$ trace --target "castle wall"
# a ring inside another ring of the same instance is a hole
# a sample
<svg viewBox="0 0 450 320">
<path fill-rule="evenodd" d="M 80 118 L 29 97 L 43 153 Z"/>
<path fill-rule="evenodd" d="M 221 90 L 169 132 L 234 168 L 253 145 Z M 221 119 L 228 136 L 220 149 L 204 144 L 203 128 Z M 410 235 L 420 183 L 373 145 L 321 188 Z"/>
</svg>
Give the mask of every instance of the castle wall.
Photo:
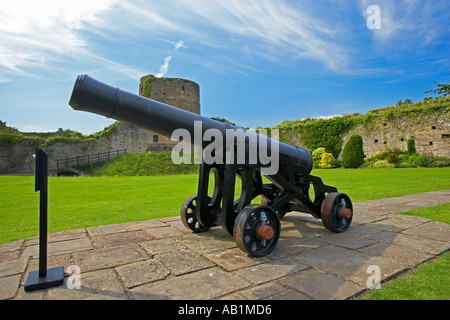
<svg viewBox="0 0 450 320">
<path fill-rule="evenodd" d="M 437 156 L 441 156 L 450 157 L 450 127 L 449 116 L 446 111 L 441 114 L 431 114 L 426 117 L 420 119 L 420 121 L 409 117 L 397 117 L 388 121 L 379 123 L 373 128 L 360 125 L 348 132 L 343 138 L 342 150 L 346 143 L 354 133 L 361 135 L 363 140 L 363 146 L 364 152 L 367 158 L 378 153 L 388 150 L 398 149 L 407 151 L 407 142 L 410 138 L 414 138 L 417 153 L 424 154 L 431 154 Z M 341 160 L 342 152 L 337 159 Z"/>
</svg>

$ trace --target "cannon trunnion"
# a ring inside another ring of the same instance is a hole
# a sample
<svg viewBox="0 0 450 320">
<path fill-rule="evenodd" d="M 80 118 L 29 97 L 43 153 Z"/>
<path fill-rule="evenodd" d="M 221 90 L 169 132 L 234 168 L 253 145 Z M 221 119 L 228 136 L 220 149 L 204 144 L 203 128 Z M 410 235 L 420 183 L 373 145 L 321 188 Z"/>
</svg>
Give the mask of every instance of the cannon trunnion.
<svg viewBox="0 0 450 320">
<path fill-rule="evenodd" d="M 209 146 L 207 142 L 193 138 L 188 142 L 202 148 L 203 154 L 199 177 L 197 194 L 190 196 L 182 205 L 180 214 L 183 224 L 194 232 L 204 232 L 215 226 L 221 226 L 231 235 L 242 250 L 255 257 L 261 257 L 270 253 L 276 246 L 280 237 L 281 227 L 280 219 L 287 213 L 293 211 L 306 212 L 321 220 L 326 228 L 334 232 L 344 232 L 352 224 L 353 208 L 350 198 L 345 193 L 339 193 L 335 187 L 324 185 L 321 179 L 310 174 L 312 167 L 312 156 L 307 150 L 273 140 L 262 135 L 204 117 L 160 102 L 122 91 L 104 84 L 83 74 L 76 81 L 69 104 L 76 110 L 88 111 L 118 120 L 128 122 L 169 137 L 176 129 L 184 129 L 193 137 L 198 133 L 199 123 L 202 136 L 213 129 L 225 136 L 232 130 L 244 132 L 245 139 L 240 140 L 233 138 L 232 143 L 223 143 L 224 152 L 218 156 L 221 161 L 209 162 L 204 160 Z M 249 161 L 249 151 L 253 146 L 258 152 L 267 151 L 273 156 L 276 150 L 276 171 L 267 170 L 270 164 L 262 160 Z M 235 199 L 236 179 L 240 179 L 242 187 L 239 198 Z M 238 148 L 246 153 L 243 161 L 237 161 Z M 208 190 L 210 185 L 210 177 L 214 177 L 213 190 Z M 261 203 L 255 204 L 257 196 L 262 198 Z M 267 183 L 263 183 L 263 175 L 268 179 Z M 227 149 L 231 148 L 232 157 Z"/>
</svg>

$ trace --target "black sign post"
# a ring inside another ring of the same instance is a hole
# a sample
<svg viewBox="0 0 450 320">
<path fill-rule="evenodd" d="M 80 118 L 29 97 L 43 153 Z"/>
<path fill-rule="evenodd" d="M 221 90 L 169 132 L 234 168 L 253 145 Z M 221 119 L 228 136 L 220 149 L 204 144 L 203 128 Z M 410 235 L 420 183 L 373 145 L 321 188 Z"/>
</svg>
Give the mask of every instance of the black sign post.
<svg viewBox="0 0 450 320">
<path fill-rule="evenodd" d="M 35 192 L 40 191 L 40 224 L 39 247 L 39 270 L 30 272 L 24 287 L 26 292 L 62 285 L 64 277 L 64 266 L 48 269 L 47 268 L 47 218 L 48 196 L 48 156 L 46 152 L 37 147 L 36 152 L 35 179 Z"/>
</svg>

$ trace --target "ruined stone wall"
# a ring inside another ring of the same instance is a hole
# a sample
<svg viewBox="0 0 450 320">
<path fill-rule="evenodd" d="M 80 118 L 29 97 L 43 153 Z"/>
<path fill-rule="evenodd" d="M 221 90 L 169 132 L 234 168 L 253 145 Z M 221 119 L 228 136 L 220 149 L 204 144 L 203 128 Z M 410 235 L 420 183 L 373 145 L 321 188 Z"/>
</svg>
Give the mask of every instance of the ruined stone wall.
<svg viewBox="0 0 450 320">
<path fill-rule="evenodd" d="M 396 117 L 387 121 L 377 122 L 367 126 L 360 125 L 349 131 L 343 138 L 344 142 L 342 148 L 354 133 L 362 135 L 364 152 L 367 158 L 381 152 L 394 149 L 407 150 L 407 141 L 411 138 L 415 139 L 416 151 L 421 154 L 432 154 L 436 156 L 443 156 L 450 157 L 450 127 L 449 114 L 446 112 L 438 114 L 430 114 L 418 120 L 411 117 Z M 342 155 L 342 150 L 339 158 L 340 159 Z"/>
</svg>

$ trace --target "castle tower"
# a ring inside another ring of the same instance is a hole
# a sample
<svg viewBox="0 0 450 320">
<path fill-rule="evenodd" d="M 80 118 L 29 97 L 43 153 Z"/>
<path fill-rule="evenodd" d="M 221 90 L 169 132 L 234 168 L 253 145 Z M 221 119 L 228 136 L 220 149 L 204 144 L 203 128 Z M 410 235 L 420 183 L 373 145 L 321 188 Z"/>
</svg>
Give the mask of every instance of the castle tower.
<svg viewBox="0 0 450 320">
<path fill-rule="evenodd" d="M 199 85 L 193 81 L 176 78 L 157 78 L 152 75 L 148 75 L 140 78 L 139 95 L 155 100 L 195 113 L 200 115 L 200 100 Z"/>
<path fill-rule="evenodd" d="M 200 100 L 199 85 L 193 81 L 176 78 L 157 78 L 150 74 L 142 77 L 140 80 L 139 91 L 139 95 L 171 105 L 200 115 Z M 150 132 L 151 138 L 151 143 L 166 143 L 171 142 L 170 138 L 162 136 L 152 132 Z"/>
</svg>

